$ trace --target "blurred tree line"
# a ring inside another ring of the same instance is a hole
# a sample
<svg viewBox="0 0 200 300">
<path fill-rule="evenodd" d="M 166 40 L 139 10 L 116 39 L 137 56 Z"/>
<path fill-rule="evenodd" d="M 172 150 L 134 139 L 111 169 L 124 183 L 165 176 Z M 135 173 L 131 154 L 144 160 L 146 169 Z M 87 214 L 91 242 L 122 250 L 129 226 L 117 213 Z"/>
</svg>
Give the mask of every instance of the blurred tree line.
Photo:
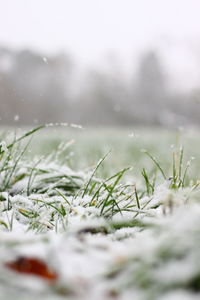
<svg viewBox="0 0 200 300">
<path fill-rule="evenodd" d="M 89 70 L 82 73 L 71 59 L 71 58 L 64 54 L 60 54 L 48 57 L 30 50 L 16 51 L 1 47 L 0 50 L 0 125 L 14 125 L 16 121 L 21 125 L 29 125 L 54 122 L 59 122 L 76 123 L 90 126 L 130 126 L 134 125 L 147 126 L 151 125 L 175 127 L 181 125 L 199 125 L 200 121 L 199 117 L 200 109 L 198 90 L 195 95 L 194 92 L 182 93 L 173 91 L 169 85 L 167 75 L 157 52 L 155 51 L 146 51 L 139 59 L 136 72 L 131 79 L 126 77 L 121 70 L 116 68 Z"/>
</svg>

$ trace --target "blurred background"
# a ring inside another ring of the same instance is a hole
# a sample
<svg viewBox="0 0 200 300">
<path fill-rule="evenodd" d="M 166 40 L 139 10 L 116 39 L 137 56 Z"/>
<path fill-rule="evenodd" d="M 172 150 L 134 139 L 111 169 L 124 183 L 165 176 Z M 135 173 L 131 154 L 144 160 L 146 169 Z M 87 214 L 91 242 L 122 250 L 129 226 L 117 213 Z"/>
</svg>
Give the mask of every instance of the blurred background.
<svg viewBox="0 0 200 300">
<path fill-rule="evenodd" d="M 199 0 L 74 0 L 0 0 L 0 126 L 9 126 L 34 125 L 51 122 L 56 123 L 64 122 L 80 124 L 86 127 L 154 126 L 167 128 L 190 127 L 198 127 L 200 123 L 200 25 L 199 17 L 200 5 Z"/>
</svg>

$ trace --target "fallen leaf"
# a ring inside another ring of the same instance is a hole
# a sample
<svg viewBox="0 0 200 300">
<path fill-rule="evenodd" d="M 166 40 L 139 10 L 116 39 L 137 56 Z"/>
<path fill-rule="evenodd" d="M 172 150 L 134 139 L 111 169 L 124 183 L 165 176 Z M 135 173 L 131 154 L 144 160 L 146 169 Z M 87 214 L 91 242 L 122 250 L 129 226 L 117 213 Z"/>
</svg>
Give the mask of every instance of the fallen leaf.
<svg viewBox="0 0 200 300">
<path fill-rule="evenodd" d="M 8 262 L 4 265 L 8 268 L 14 271 L 21 273 L 38 276 L 48 280 L 53 281 L 57 279 L 58 278 L 57 274 L 53 271 L 49 269 L 45 262 L 37 258 L 31 257 L 20 257 L 15 260 L 15 261 Z"/>
</svg>

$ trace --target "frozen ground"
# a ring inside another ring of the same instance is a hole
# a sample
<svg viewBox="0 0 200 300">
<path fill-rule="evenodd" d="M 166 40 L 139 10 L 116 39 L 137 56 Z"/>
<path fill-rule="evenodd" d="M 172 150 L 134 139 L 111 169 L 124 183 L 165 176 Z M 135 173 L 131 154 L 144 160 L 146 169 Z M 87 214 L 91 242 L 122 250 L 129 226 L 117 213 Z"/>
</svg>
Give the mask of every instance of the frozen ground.
<svg viewBox="0 0 200 300">
<path fill-rule="evenodd" d="M 200 196 L 198 174 L 192 178 L 187 178 L 188 163 L 184 164 L 183 151 L 174 152 L 170 179 L 163 168 L 151 154 L 143 153 L 155 167 L 150 170 L 143 169 L 141 178 L 132 177 L 131 172 L 125 168 L 106 179 L 97 176 L 99 168 L 106 163 L 104 158 L 93 168 L 82 171 L 73 171 L 59 159 L 63 145 L 50 157 L 23 157 L 26 144 L 19 146 L 18 137 L 12 142 L 1 143 L 0 156 L 0 269 L 0 299 L 75 299 L 89 299 L 98 300 L 103 299 L 136 300 L 195 300 L 200 298 Z M 30 138 L 31 133 L 24 138 Z"/>
</svg>

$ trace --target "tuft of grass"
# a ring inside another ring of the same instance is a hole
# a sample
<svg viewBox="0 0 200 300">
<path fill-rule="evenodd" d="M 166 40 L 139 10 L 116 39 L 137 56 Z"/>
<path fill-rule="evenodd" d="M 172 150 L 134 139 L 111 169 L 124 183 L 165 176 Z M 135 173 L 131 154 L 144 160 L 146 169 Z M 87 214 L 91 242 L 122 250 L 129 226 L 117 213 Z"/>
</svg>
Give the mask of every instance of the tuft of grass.
<svg viewBox="0 0 200 300">
<path fill-rule="evenodd" d="M 109 152 L 105 154 L 105 156 L 101 159 L 100 160 L 97 164 L 92 173 L 87 183 L 86 184 L 86 185 L 83 191 L 82 197 L 83 197 L 85 196 L 87 192 L 91 182 L 94 176 L 98 169 L 101 165 L 103 162 L 111 152 L 110 150 Z"/>
<path fill-rule="evenodd" d="M 187 173 L 191 163 L 190 159 L 186 164 L 185 169 L 184 166 L 183 162 L 184 154 L 184 150 L 181 146 L 180 150 L 172 153 L 172 176 L 168 177 L 167 176 L 160 162 L 158 162 L 156 158 L 152 156 L 149 152 L 145 150 L 143 151 L 154 163 L 157 169 L 161 173 L 163 178 L 165 181 L 169 180 L 170 182 L 170 188 L 173 189 L 177 189 L 186 187 L 187 175 Z M 152 183 L 151 182 L 149 176 L 148 176 L 145 168 L 143 168 L 142 171 L 142 175 L 145 181 L 146 188 L 146 192 L 148 196 L 152 195 L 154 193 L 156 180 L 156 172 Z"/>
<path fill-rule="evenodd" d="M 158 162 L 156 158 L 151 155 L 147 150 L 143 150 L 142 152 L 144 152 L 154 163 L 158 169 L 161 173 L 165 181 L 167 178 L 167 177 L 162 167 L 161 168 L 161 163 Z"/>
<path fill-rule="evenodd" d="M 110 221 L 118 213 L 122 218 L 125 213 L 131 213 L 133 220 L 137 223 L 139 214 L 147 214 L 146 208 L 153 198 L 156 185 L 157 174 L 159 171 L 165 181 L 167 181 L 167 174 L 162 165 L 154 156 L 147 151 L 143 151 L 153 162 L 155 166 L 153 170 L 147 171 L 147 167 L 142 169 L 141 173 L 146 186 L 139 187 L 135 184 L 125 184 L 125 174 L 132 168 L 125 168 L 119 171 L 105 179 L 95 177 L 97 172 L 110 153 L 110 151 L 103 156 L 90 174 L 85 172 L 81 174 L 73 171 L 67 167 L 63 169 L 63 165 L 59 164 L 59 157 L 65 158 L 62 154 L 73 142 L 64 145 L 60 144 L 54 154 L 49 157 L 40 157 L 31 161 L 24 159 L 24 155 L 30 145 L 34 133 L 46 126 L 41 126 L 29 131 L 18 138 L 15 136 L 14 141 L 7 146 L 7 151 L 0 150 L 0 174 L 1 178 L 0 185 L 0 192 L 6 192 L 12 196 L 19 194 L 27 197 L 33 207 L 29 207 L 28 205 L 15 207 L 16 212 L 25 218 L 29 224 L 29 229 L 39 232 L 44 232 L 49 227 L 53 228 L 57 231 L 61 224 L 64 230 L 68 221 L 68 216 L 73 210 L 74 200 L 80 198 L 82 207 L 87 208 L 93 205 L 98 211 L 100 216 Z M 169 188 L 173 189 L 177 189 L 186 187 L 189 162 L 184 169 L 184 152 L 182 147 L 179 152 L 174 152 L 172 158 L 172 176 L 170 180 Z M 0 201 L 4 203 L 5 213 L 9 212 L 14 207 L 9 196 L 6 200 L 0 193 Z M 13 223 L 9 213 L 6 221 L 5 217 L 1 219 L 1 225 L 11 230 Z M 44 224 L 40 219 L 40 211 L 45 208 L 49 215 L 48 224 Z M 16 184 L 20 182 L 20 186 L 24 182 L 23 187 L 17 189 Z M 147 194 L 148 198 L 144 203 L 143 199 Z M 25 138 L 29 139 L 27 143 L 23 143 Z M 192 186 L 197 189 L 198 184 Z"/>
</svg>

